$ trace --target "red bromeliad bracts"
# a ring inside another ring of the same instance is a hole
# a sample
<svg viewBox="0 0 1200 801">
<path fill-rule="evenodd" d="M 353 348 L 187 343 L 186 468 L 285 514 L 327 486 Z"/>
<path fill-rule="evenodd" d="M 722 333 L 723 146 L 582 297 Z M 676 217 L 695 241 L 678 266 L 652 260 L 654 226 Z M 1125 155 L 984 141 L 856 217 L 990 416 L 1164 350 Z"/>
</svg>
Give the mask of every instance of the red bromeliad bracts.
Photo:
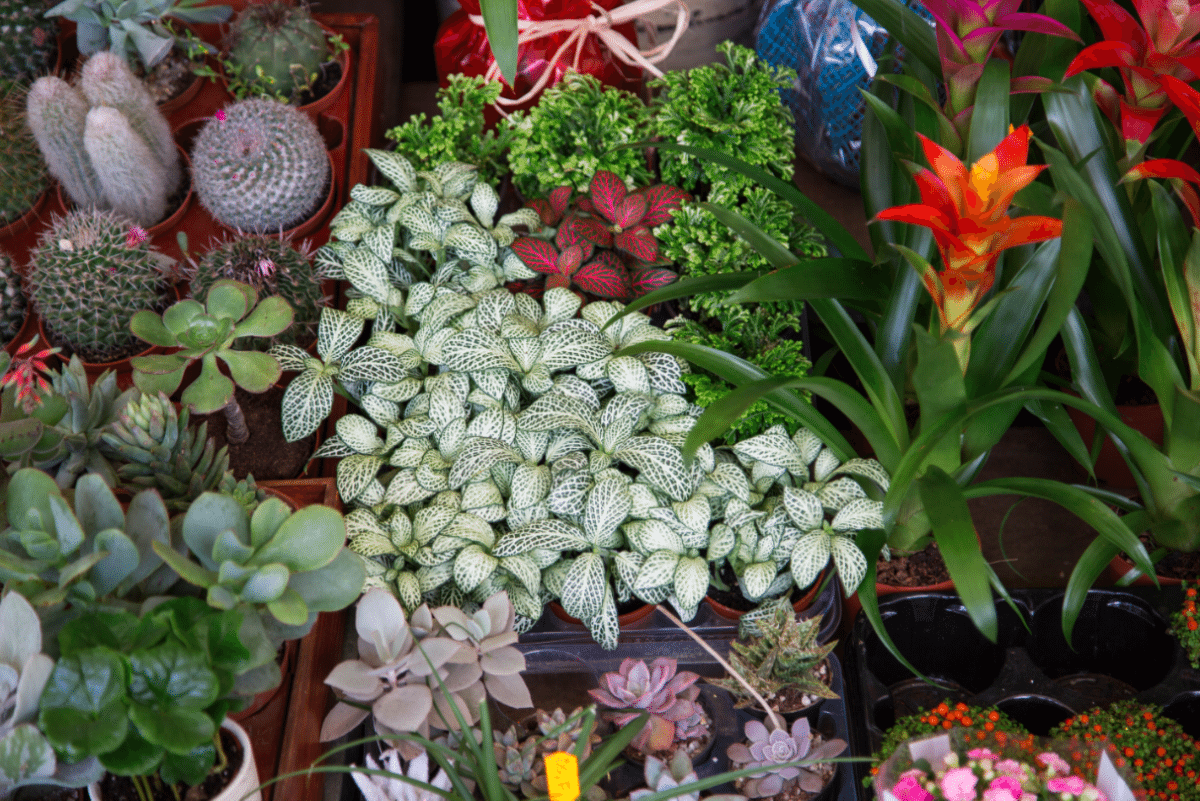
<svg viewBox="0 0 1200 801">
<path fill-rule="evenodd" d="M 966 369 L 973 312 L 994 283 L 996 263 L 1001 252 L 1007 248 L 1051 239 L 1061 235 L 1062 221 L 1044 216 L 1009 217 L 1008 211 L 1014 195 L 1032 182 L 1045 167 L 1027 164 L 1030 130 L 1026 125 L 1011 132 L 995 149 L 968 167 L 942 146 L 919 134 L 926 159 L 932 169 L 910 164 L 923 202 L 895 207 L 880 212 L 875 219 L 903 222 L 930 228 L 935 238 L 943 266 L 940 271 L 925 263 L 922 278 L 937 308 L 943 333 L 955 330 L 960 336 L 954 341 L 962 368 Z"/>
<path fill-rule="evenodd" d="M 1127 143 L 1127 150 L 1134 152 L 1147 142 L 1154 128 L 1173 101 L 1165 84 L 1166 79 L 1175 79 L 1195 103 L 1200 103 L 1200 94 L 1183 83 L 1200 79 L 1200 3 L 1195 0 L 1132 0 L 1142 24 L 1113 0 L 1082 0 L 1103 34 L 1105 40 L 1087 47 L 1076 56 L 1066 71 L 1067 78 L 1086 70 L 1113 66 L 1120 71 L 1126 92 L 1122 97 L 1110 84 L 1098 80 L 1095 91 L 1096 103 L 1120 130 Z"/>
</svg>

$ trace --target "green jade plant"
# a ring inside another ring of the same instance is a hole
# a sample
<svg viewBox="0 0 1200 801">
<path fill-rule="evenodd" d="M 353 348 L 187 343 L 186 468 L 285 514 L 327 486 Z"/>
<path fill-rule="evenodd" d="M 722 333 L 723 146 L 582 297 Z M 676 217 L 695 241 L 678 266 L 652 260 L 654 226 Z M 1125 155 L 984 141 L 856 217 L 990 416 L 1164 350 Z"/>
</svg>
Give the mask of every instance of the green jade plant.
<svg viewBox="0 0 1200 801">
<path fill-rule="evenodd" d="M 235 398 L 235 385 L 251 393 L 265 393 L 279 378 L 282 371 L 279 361 L 270 354 L 234 349 L 235 340 L 245 336 L 274 337 L 292 323 L 292 308 L 281 298 L 274 296 L 259 300 L 253 287 L 236 281 L 224 279 L 214 282 L 203 305 L 192 299 L 179 300 L 160 315 L 144 310 L 136 313 L 130 321 L 130 330 L 139 338 L 154 345 L 180 349 L 172 354 L 137 357 L 133 359 L 134 383 L 142 392 L 172 394 L 181 386 L 187 366 L 198 361 L 201 366 L 200 375 L 184 389 L 181 399 L 194 413 L 205 414 L 223 410 L 228 420 L 228 442 L 243 443 L 250 437 L 241 409 Z M 229 368 L 230 376 L 223 375 L 218 364 L 218 358 Z"/>
</svg>

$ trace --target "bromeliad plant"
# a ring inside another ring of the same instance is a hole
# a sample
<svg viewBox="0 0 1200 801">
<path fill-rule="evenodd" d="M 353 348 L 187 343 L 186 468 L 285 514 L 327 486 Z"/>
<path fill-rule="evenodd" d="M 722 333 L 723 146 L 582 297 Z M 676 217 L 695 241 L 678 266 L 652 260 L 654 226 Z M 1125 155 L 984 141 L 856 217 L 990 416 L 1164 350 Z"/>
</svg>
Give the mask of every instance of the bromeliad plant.
<svg viewBox="0 0 1200 801">
<path fill-rule="evenodd" d="M 163 347 L 180 349 L 171 354 L 137 357 L 132 360 L 135 385 L 144 393 L 171 395 L 181 386 L 187 366 L 198 361 L 202 367 L 199 376 L 184 389 L 181 399 L 194 413 L 205 414 L 223 410 L 228 420 L 228 442 L 243 443 L 250 437 L 243 414 L 234 394 L 235 385 L 251 393 L 265 393 L 279 378 L 282 371 L 279 361 L 269 354 L 234 349 L 235 340 L 244 336 L 273 337 L 285 330 L 292 322 L 292 309 L 281 297 L 273 296 L 260 300 L 252 286 L 224 278 L 215 282 L 209 290 L 204 305 L 193 299 L 181 300 L 159 315 L 145 310 L 137 312 L 130 321 L 130 329 L 139 339 Z M 218 364 L 218 358 L 229 368 L 230 377 L 223 374 Z"/>
</svg>

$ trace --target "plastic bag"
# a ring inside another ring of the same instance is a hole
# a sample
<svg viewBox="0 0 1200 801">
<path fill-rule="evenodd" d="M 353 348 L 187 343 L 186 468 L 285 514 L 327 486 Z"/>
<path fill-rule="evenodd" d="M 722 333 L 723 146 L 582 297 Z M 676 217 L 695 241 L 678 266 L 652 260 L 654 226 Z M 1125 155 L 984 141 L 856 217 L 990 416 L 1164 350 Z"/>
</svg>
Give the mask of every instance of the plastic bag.
<svg viewBox="0 0 1200 801">
<path fill-rule="evenodd" d="M 784 92 L 784 100 L 795 116 L 797 151 L 819 171 L 846 186 L 858 189 L 862 123 L 866 105 L 858 89 L 867 87 L 877 68 L 876 60 L 882 55 L 887 42 L 887 31 L 849 0 L 775 0 L 763 6 L 755 42 L 758 56 L 773 65 L 790 67 L 798 72 L 796 89 Z M 925 16 L 926 12 L 910 0 L 909 5 Z"/>
<path fill-rule="evenodd" d="M 451 15 L 440 27 L 434 49 L 440 84 L 445 86 L 449 75 L 460 73 L 472 76 L 486 74 L 493 60 L 483 25 L 474 23 L 469 16 L 481 14 L 478 0 L 462 0 L 462 8 Z M 637 93 L 642 87 L 642 71 L 616 59 L 595 35 L 584 37 L 578 63 L 578 71 L 593 75 L 606 84 Z M 550 61 L 569 34 L 563 31 L 530 41 L 519 46 L 517 72 L 514 86 L 505 86 L 500 97 L 517 99 L 532 89 L 547 68 Z M 581 19 L 594 15 L 596 11 L 589 0 L 518 0 L 518 17 L 523 20 L 556 20 Z M 546 87 L 556 84 L 575 63 L 575 47 L 570 47 L 552 68 L 553 74 Z M 637 44 L 635 25 L 631 22 L 613 28 L 632 43 Z M 596 4 L 608 11 L 621 6 L 624 0 L 597 0 Z M 529 107 L 536 102 L 536 97 L 518 106 L 506 106 L 506 111 Z M 494 110 L 489 110 L 489 125 L 499 116 Z"/>
</svg>

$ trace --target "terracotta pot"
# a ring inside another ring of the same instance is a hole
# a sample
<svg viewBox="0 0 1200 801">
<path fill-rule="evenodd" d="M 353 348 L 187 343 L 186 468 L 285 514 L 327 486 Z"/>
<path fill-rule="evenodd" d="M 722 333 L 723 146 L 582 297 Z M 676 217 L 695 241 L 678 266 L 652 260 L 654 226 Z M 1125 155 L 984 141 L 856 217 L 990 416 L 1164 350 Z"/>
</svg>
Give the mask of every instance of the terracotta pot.
<svg viewBox="0 0 1200 801">
<path fill-rule="evenodd" d="M 32 311 L 27 308 L 27 312 L 25 318 L 21 327 L 9 342 L 4 345 L 4 349 L 11 356 L 15 356 L 17 350 L 23 345 L 28 342 L 36 335 L 40 335 L 36 316 Z M 45 340 L 39 337 L 39 345 L 44 344 Z"/>
<path fill-rule="evenodd" d="M 335 477 L 306 478 L 283 480 L 268 480 L 256 483 L 260 487 L 276 494 L 288 501 L 298 510 L 311 505 L 325 505 L 340 511 L 342 507 L 336 489 Z"/>
<path fill-rule="evenodd" d="M 1140 405 L 1118 405 L 1117 409 L 1120 419 L 1125 423 L 1146 436 L 1157 445 L 1161 446 L 1164 434 L 1164 421 L 1161 407 L 1156 404 Z M 1136 483 L 1128 466 L 1120 455 L 1110 437 L 1105 436 L 1095 466 L 1095 476 L 1112 487 L 1135 488 Z M 1086 445 L 1090 446 L 1095 433 L 1096 425 L 1095 420 L 1080 410 L 1067 406 L 1067 412 Z"/>
<path fill-rule="evenodd" d="M 177 96 L 158 105 L 157 108 L 165 117 L 169 117 L 174 112 L 190 104 L 199 92 L 206 78 L 198 76 L 194 76 L 192 82 Z"/>
<path fill-rule="evenodd" d="M 262 801 L 261 792 L 257 789 L 260 782 L 257 765 L 250 740 L 245 730 L 235 722 L 226 717 L 221 727 L 231 732 L 236 738 L 243 751 L 243 757 L 241 765 L 229 784 L 218 793 L 210 797 L 208 801 Z M 88 785 L 88 801 L 104 801 L 99 784 Z"/>
<path fill-rule="evenodd" d="M 1127 574 L 1137 569 L 1134 564 L 1124 553 L 1119 553 L 1109 563 L 1104 576 L 1110 583 L 1114 585 Z M 1177 578 L 1156 573 L 1156 577 L 1160 586 L 1175 586 L 1180 584 L 1184 579 Z M 1147 576 L 1139 572 L 1138 577 L 1132 581 L 1131 586 L 1139 587 L 1144 586 L 1154 586 L 1154 582 Z M 1200 577 L 1196 576 L 1188 580 L 1194 581 Z"/>
<path fill-rule="evenodd" d="M 256 694 L 247 707 L 243 710 L 229 715 L 230 719 L 243 724 L 274 701 L 285 689 L 291 686 L 294 675 L 299 640 L 289 640 L 284 643 L 280 664 L 281 678 L 280 682 L 275 688 Z"/>
<path fill-rule="evenodd" d="M 618 616 L 618 622 L 621 627 L 625 627 L 642 620 L 652 613 L 655 607 L 649 603 L 632 611 Z M 570 624 L 582 626 L 582 621 L 569 615 L 557 601 L 551 601 L 548 606 L 555 616 L 561 620 Z"/>
<path fill-rule="evenodd" d="M 819 574 L 817 578 L 804 594 L 793 603 L 793 608 L 798 614 L 812 605 L 828 573 L 828 567 Z M 706 595 L 703 601 L 719 616 L 728 620 L 739 620 L 745 612 L 731 608 Z"/>
<path fill-rule="evenodd" d="M 881 599 L 886 596 L 899 593 L 953 592 L 955 587 L 954 582 L 948 579 L 944 581 L 929 585 L 911 586 L 893 585 L 876 582 L 875 587 L 877 598 Z M 844 598 L 845 615 L 842 625 L 842 632 L 843 636 L 848 633 L 862 606 L 857 593 Z"/>
<path fill-rule="evenodd" d="M 181 172 L 189 182 L 187 191 L 183 200 L 175 210 L 162 220 L 146 229 L 147 236 L 151 239 L 156 239 L 171 232 L 181 221 L 191 205 L 194 195 L 190 181 L 191 170 L 190 165 L 190 159 L 186 151 L 177 141 L 176 147 L 181 159 Z M 56 184 L 56 191 L 59 203 L 63 209 L 69 210 L 76 208 L 76 204 L 64 193 L 61 184 Z"/>
<path fill-rule="evenodd" d="M 38 198 L 30 209 L 19 217 L 7 224 L 0 227 L 0 240 L 15 236 L 29 229 L 32 224 L 42 216 L 50 196 L 50 191 L 48 187 Z M 20 274 L 28 268 L 23 265 L 14 265 Z"/>
<path fill-rule="evenodd" d="M 351 50 L 345 50 L 339 54 L 335 60 L 341 65 L 341 75 L 337 84 L 322 97 L 308 104 L 299 107 L 299 110 L 309 115 L 315 121 L 318 115 L 336 103 L 346 91 L 350 83 L 351 67 Z M 331 37 L 335 33 L 329 28 L 324 28 Z"/>
</svg>

